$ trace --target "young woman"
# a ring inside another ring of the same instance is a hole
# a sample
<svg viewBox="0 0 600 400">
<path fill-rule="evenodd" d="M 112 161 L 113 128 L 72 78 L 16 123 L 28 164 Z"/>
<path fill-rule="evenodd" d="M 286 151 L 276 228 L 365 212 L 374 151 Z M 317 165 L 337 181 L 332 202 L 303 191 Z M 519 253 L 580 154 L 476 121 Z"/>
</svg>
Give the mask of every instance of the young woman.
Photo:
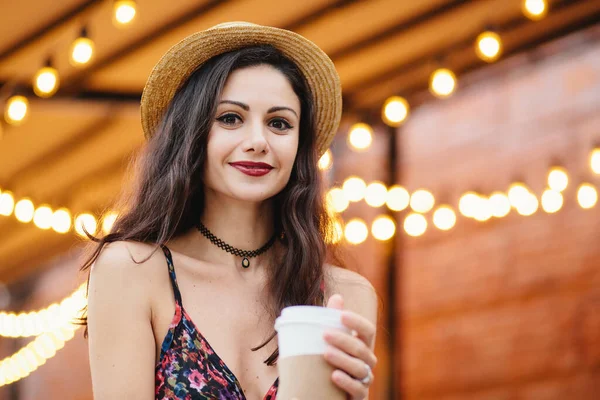
<svg viewBox="0 0 600 400">
<path fill-rule="evenodd" d="M 217 26 L 184 39 L 165 54 L 150 75 L 142 97 L 142 123 L 148 142 L 138 164 L 133 191 L 119 211 L 119 216 L 110 234 L 96 241 L 94 251 L 82 268 L 90 268 L 87 321 L 94 399 L 275 399 L 277 391 L 277 343 L 273 325 L 282 308 L 292 305 L 322 305 L 344 309 L 343 322 L 353 333 L 331 332 L 324 337 L 330 345 L 324 357 L 336 369 L 330 378 L 353 399 L 366 399 L 376 359 L 373 353 L 376 321 L 376 295 L 368 281 L 356 273 L 326 264 L 329 219 L 324 208 L 317 162 L 337 131 L 341 113 L 341 89 L 333 63 L 316 45 L 293 32 L 245 23 L 230 23 Z"/>
</svg>

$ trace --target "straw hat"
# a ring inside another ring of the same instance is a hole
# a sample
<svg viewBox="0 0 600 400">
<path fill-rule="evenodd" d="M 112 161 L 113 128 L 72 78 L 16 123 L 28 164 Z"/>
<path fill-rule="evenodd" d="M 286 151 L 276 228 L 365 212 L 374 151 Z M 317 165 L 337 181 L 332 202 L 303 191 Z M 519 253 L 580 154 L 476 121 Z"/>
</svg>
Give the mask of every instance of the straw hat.
<svg viewBox="0 0 600 400">
<path fill-rule="evenodd" d="M 327 150 L 337 130 L 341 118 L 342 106 L 341 87 L 339 77 L 332 61 L 317 45 L 296 33 L 287 30 L 244 22 L 232 22 L 217 25 L 206 30 L 192 34 L 173 46 L 159 61 L 150 73 L 141 98 L 141 114 L 143 130 L 146 138 L 150 138 L 154 133 L 175 94 L 193 72 L 209 59 L 223 53 L 245 47 L 263 44 L 270 44 L 279 50 L 296 64 L 304 76 L 313 96 L 317 130 L 316 145 L 320 156 Z"/>
</svg>

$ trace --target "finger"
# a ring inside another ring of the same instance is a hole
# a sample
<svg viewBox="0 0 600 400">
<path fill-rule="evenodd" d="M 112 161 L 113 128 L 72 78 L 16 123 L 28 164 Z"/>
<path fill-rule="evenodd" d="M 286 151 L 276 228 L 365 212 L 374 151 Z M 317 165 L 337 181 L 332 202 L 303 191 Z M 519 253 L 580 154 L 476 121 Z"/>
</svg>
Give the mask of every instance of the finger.
<svg viewBox="0 0 600 400">
<path fill-rule="evenodd" d="M 371 350 L 362 340 L 340 331 L 328 331 L 324 333 L 324 338 L 327 343 L 350 355 L 363 361 L 373 369 L 378 359 Z"/>
<path fill-rule="evenodd" d="M 369 371 L 365 366 L 365 362 L 357 358 L 351 356 L 337 348 L 329 346 L 324 353 L 324 357 L 327 362 L 334 367 L 343 371 L 359 380 L 366 378 Z"/>
<path fill-rule="evenodd" d="M 362 340 L 369 346 L 373 345 L 375 334 L 375 327 L 373 323 L 369 320 L 361 315 L 351 311 L 344 311 L 342 314 L 342 323 L 348 328 L 353 331 L 357 331 L 357 336 Z"/>
<path fill-rule="evenodd" d="M 343 310 L 344 303 L 343 298 L 342 296 L 338 294 L 333 294 L 329 299 L 327 304 L 327 308 L 332 308 L 336 309 Z"/>
<path fill-rule="evenodd" d="M 352 399 L 364 399 L 368 394 L 368 388 L 360 382 L 350 376 L 344 372 L 340 370 L 335 370 L 332 374 L 332 379 L 335 384 L 344 391 L 350 395 Z"/>
</svg>

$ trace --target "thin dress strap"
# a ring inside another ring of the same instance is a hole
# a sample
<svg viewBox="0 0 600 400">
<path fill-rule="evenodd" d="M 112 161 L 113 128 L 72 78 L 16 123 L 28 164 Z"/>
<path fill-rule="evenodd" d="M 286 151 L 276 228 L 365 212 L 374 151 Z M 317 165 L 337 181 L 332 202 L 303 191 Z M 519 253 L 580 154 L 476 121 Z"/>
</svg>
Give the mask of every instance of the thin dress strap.
<svg viewBox="0 0 600 400">
<path fill-rule="evenodd" d="M 167 260 L 168 269 L 169 271 L 169 275 L 173 290 L 175 300 L 178 305 L 182 308 L 182 299 L 180 291 L 177 282 L 175 270 L 171 252 L 166 245 L 162 245 L 161 247 L 164 253 Z"/>
</svg>

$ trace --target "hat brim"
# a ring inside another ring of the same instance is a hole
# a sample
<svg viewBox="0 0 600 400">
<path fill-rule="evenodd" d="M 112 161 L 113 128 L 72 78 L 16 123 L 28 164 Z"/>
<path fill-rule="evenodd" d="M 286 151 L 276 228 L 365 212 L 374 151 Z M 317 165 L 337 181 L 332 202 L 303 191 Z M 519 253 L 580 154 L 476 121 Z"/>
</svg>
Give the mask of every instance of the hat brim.
<svg viewBox="0 0 600 400">
<path fill-rule="evenodd" d="M 339 126 L 342 112 L 342 100 L 340 80 L 333 62 L 317 45 L 298 34 L 287 30 L 247 23 L 230 23 L 221 25 L 190 35 L 169 49 L 152 70 L 143 91 L 141 102 L 141 116 L 143 130 L 146 138 L 150 138 L 157 128 L 175 94 L 192 73 L 212 57 L 237 49 L 254 45 L 269 44 L 275 47 L 295 63 L 303 75 L 313 95 L 316 127 L 316 146 L 319 156 L 327 150 Z"/>
</svg>

